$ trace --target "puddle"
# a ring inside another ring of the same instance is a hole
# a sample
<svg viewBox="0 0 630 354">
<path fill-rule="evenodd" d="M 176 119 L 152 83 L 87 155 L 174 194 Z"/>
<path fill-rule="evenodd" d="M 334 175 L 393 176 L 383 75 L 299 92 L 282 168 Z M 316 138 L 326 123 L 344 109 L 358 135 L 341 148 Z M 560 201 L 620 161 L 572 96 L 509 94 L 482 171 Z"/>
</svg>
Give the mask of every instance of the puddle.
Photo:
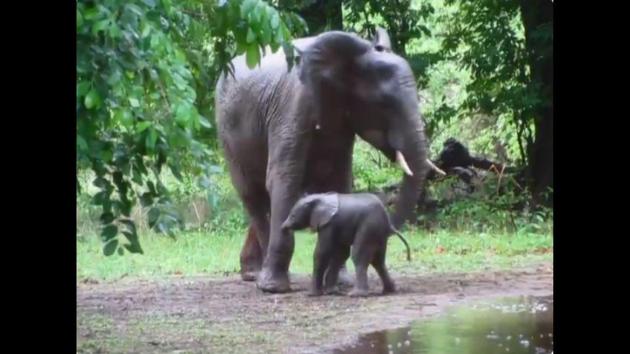
<svg viewBox="0 0 630 354">
<path fill-rule="evenodd" d="M 353 346 L 334 350 L 335 354 L 387 354 L 391 353 L 440 354 L 496 354 L 500 353 L 523 354 L 553 354 L 553 298 L 518 297 L 502 299 L 452 307 L 439 317 L 414 322 L 408 327 L 371 333 L 361 337 L 358 343 Z"/>
</svg>

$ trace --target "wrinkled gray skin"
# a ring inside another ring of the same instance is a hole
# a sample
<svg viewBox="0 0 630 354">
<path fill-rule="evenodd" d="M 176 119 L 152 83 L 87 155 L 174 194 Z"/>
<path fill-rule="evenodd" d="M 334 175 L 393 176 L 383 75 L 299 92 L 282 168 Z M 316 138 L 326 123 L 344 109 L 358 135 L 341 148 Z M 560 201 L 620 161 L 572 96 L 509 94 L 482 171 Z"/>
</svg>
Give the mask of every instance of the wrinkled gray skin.
<svg viewBox="0 0 630 354">
<path fill-rule="evenodd" d="M 429 167 L 426 162 L 427 150 L 424 129 L 418 109 L 416 83 L 409 65 L 403 58 L 391 53 L 389 39 L 382 30 L 373 43 L 352 34 L 341 32 L 329 32 L 313 37 L 295 40 L 294 45 L 300 50 L 300 63 L 289 71 L 282 51 L 264 56 L 259 66 L 252 70 L 248 69 L 243 56 L 234 59 L 234 76 L 221 76 L 216 89 L 216 116 L 219 134 L 234 185 L 250 217 L 250 231 L 241 255 L 241 273 L 244 280 L 257 280 L 257 286 L 265 292 L 290 292 L 288 270 L 294 246 L 293 234 L 283 236 L 280 227 L 294 204 L 304 192 L 352 192 L 352 152 L 356 134 L 380 151 L 392 161 L 396 160 L 396 151 L 402 152 L 411 175 L 404 174 L 393 220 L 397 228 L 411 215 Z"/>
<path fill-rule="evenodd" d="M 367 268 L 370 264 L 375 268 L 383 284 L 383 294 L 395 292 L 395 285 L 386 268 L 385 260 L 388 237 L 397 232 L 391 224 L 390 218 L 384 206 L 378 197 L 369 193 L 341 194 L 330 192 L 310 195 L 300 199 L 292 209 L 281 228 L 285 232 L 292 230 L 299 230 L 309 227 L 319 233 L 314 255 L 313 283 L 309 295 L 314 296 L 334 292 L 339 271 L 351 253 L 356 272 L 356 283 L 349 296 L 368 296 Z M 407 247 L 409 258 L 409 250 L 406 240 L 398 232 L 398 235 Z"/>
</svg>

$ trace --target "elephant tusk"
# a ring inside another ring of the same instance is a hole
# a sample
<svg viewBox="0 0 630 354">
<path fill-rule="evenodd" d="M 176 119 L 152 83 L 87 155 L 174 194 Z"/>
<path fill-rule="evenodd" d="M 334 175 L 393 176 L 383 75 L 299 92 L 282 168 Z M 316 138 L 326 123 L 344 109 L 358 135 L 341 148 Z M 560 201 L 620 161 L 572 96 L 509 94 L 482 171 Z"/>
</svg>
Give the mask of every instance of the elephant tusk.
<svg viewBox="0 0 630 354">
<path fill-rule="evenodd" d="M 396 151 L 396 160 L 397 162 L 406 174 L 410 176 L 413 176 L 413 174 L 408 165 L 405 159 L 403 153 L 397 150 Z"/>
<path fill-rule="evenodd" d="M 446 173 L 435 165 L 431 160 L 427 158 L 426 160 L 430 167 L 434 169 L 435 171 L 444 176 L 446 175 Z"/>
</svg>

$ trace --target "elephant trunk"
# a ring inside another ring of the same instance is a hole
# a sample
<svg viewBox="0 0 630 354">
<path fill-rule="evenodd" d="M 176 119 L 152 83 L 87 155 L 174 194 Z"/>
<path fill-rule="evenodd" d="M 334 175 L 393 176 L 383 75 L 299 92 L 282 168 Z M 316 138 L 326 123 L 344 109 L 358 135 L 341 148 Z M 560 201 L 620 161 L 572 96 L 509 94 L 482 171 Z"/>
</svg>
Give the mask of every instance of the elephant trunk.
<svg viewBox="0 0 630 354">
<path fill-rule="evenodd" d="M 419 120 L 412 120 L 414 123 L 414 129 L 407 129 L 407 132 L 401 134 L 401 149 L 397 150 L 396 155 L 396 159 L 400 166 L 405 171 L 401 185 L 398 199 L 395 205 L 395 211 L 392 217 L 392 222 L 395 228 L 399 228 L 413 215 L 419 196 L 425 185 L 426 175 L 430 167 L 429 163 L 427 163 L 427 144 L 423 129 L 420 124 Z"/>
</svg>

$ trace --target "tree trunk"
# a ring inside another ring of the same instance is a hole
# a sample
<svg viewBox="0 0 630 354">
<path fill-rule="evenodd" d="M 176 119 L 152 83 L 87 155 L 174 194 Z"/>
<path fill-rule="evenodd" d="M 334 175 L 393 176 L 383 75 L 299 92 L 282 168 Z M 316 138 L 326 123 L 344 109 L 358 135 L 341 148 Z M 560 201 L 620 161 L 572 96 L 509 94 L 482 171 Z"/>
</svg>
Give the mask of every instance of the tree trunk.
<svg viewBox="0 0 630 354">
<path fill-rule="evenodd" d="M 553 207 L 553 194 L 545 195 L 549 188 L 553 188 L 553 2 L 549 0 L 520 0 L 520 7 L 525 33 L 525 39 L 531 75 L 531 83 L 541 94 L 543 103 L 538 105 L 534 111 L 535 125 L 535 134 L 533 146 L 528 151 L 529 155 L 531 186 L 534 204 L 541 203 Z M 546 26 L 550 26 L 545 30 L 549 31 L 549 36 L 541 35 L 541 29 Z"/>
<path fill-rule="evenodd" d="M 308 6 L 300 10 L 299 9 L 299 14 L 306 22 L 309 28 L 308 35 L 316 35 L 329 30 L 343 30 L 342 4 L 342 0 L 315 0 Z"/>
</svg>

